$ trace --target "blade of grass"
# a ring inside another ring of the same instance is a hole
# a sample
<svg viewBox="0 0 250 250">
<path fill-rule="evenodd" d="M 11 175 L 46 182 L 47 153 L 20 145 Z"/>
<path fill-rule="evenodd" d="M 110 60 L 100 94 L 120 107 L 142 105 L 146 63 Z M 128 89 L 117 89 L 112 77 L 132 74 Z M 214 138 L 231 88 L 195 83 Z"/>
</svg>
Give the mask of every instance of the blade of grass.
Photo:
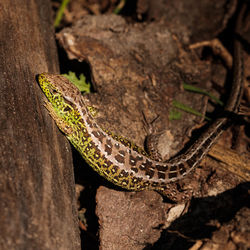
<svg viewBox="0 0 250 250">
<path fill-rule="evenodd" d="M 182 113 L 175 109 L 176 108 L 171 108 L 169 114 L 169 119 L 170 121 L 175 120 L 180 120 L 182 116 Z"/>
<path fill-rule="evenodd" d="M 182 110 L 189 113 L 196 115 L 200 117 L 203 117 L 203 114 L 199 112 L 188 106 L 184 105 L 184 104 L 179 102 L 175 100 L 173 100 L 173 105 L 174 107 Z M 209 117 L 205 116 L 204 118 L 209 121 L 212 120 Z"/>
<path fill-rule="evenodd" d="M 119 14 L 123 7 L 125 6 L 126 0 L 121 0 L 117 6 L 114 10 L 113 13 L 115 14 Z"/>
<path fill-rule="evenodd" d="M 191 91 L 197 93 L 203 94 L 206 95 L 216 102 L 218 104 L 222 106 L 224 106 L 224 103 L 217 98 L 215 96 L 203 89 L 196 87 L 195 86 L 184 83 L 183 82 L 183 86 L 185 90 Z"/>
<path fill-rule="evenodd" d="M 56 29 L 59 25 L 61 21 L 62 17 L 64 13 L 64 11 L 70 1 L 71 0 L 63 0 L 57 12 L 56 18 L 55 19 L 54 26 Z"/>
</svg>

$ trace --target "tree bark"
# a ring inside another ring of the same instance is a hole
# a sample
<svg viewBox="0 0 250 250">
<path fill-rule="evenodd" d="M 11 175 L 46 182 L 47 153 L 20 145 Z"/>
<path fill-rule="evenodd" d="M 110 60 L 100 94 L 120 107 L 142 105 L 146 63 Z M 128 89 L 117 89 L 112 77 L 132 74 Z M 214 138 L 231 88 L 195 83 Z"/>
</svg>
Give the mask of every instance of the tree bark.
<svg viewBox="0 0 250 250">
<path fill-rule="evenodd" d="M 0 5 L 0 226 L 0 249 L 80 249 L 80 244 L 76 208 L 73 170 L 73 166 L 69 143 L 59 131 L 43 106 L 43 95 L 36 81 L 36 75 L 45 71 L 58 72 L 58 63 L 51 19 L 51 8 L 49 0 L 37 0 L 33 1 L 27 0 L 1 0 Z"/>
</svg>

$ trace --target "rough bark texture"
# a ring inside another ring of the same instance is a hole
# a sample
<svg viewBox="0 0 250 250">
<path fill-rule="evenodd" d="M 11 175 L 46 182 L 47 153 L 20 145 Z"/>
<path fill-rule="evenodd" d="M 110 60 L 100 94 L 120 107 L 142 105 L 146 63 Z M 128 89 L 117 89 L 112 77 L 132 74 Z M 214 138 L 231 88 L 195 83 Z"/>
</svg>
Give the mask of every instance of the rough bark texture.
<svg viewBox="0 0 250 250">
<path fill-rule="evenodd" d="M 49 0 L 34 1 L 2 0 L 0 4 L 0 110 L 0 223 L 0 249 L 80 249 L 76 211 L 73 173 L 71 153 L 67 153 L 70 149 L 69 143 L 59 132 L 43 106 L 42 94 L 36 81 L 35 76 L 43 71 L 58 72 L 58 64 L 50 14 L 51 10 Z"/>
</svg>

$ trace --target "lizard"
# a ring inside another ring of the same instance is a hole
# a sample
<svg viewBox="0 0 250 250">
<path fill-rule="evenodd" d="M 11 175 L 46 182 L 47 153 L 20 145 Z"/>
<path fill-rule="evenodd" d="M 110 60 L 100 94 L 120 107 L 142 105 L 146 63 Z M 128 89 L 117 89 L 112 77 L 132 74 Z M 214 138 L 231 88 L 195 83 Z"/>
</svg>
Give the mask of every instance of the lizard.
<svg viewBox="0 0 250 250">
<path fill-rule="evenodd" d="M 154 152 L 147 152 L 126 138 L 115 134 L 101 127 L 96 121 L 91 109 L 86 103 L 80 91 L 76 86 L 63 76 L 49 73 L 43 73 L 38 76 L 39 84 L 46 97 L 45 106 L 61 131 L 62 131 L 88 164 L 99 174 L 111 182 L 125 189 L 135 191 L 146 190 L 153 190 L 162 191 L 169 189 L 169 199 L 177 200 L 177 195 L 173 188 L 172 184 L 188 175 L 196 168 L 212 146 L 217 140 L 226 128 L 230 126 L 231 122 L 228 117 L 218 117 L 199 137 L 186 151 L 164 162 L 159 161 L 152 156 Z M 243 64 L 242 50 L 240 42 L 236 40 L 234 42 L 233 78 L 231 91 L 224 109 L 228 113 L 237 113 L 242 94 L 244 73 Z M 178 199 L 186 199 L 185 195 L 183 195 Z M 153 145 L 148 146 L 153 150 Z"/>
</svg>

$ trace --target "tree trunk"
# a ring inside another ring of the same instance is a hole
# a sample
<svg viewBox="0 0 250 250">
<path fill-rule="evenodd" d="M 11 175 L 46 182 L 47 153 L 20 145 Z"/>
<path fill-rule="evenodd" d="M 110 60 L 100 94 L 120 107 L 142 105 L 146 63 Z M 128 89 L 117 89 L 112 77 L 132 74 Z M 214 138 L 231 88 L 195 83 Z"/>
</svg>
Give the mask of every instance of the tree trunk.
<svg viewBox="0 0 250 250">
<path fill-rule="evenodd" d="M 0 5 L 0 249 L 80 249 L 80 244 L 76 208 L 72 160 L 69 143 L 59 131 L 43 106 L 43 95 L 35 79 L 37 74 L 45 71 L 58 72 L 58 63 L 51 19 L 51 8 L 49 0 L 37 0 L 33 1 L 27 0 L 1 0 Z"/>
</svg>

